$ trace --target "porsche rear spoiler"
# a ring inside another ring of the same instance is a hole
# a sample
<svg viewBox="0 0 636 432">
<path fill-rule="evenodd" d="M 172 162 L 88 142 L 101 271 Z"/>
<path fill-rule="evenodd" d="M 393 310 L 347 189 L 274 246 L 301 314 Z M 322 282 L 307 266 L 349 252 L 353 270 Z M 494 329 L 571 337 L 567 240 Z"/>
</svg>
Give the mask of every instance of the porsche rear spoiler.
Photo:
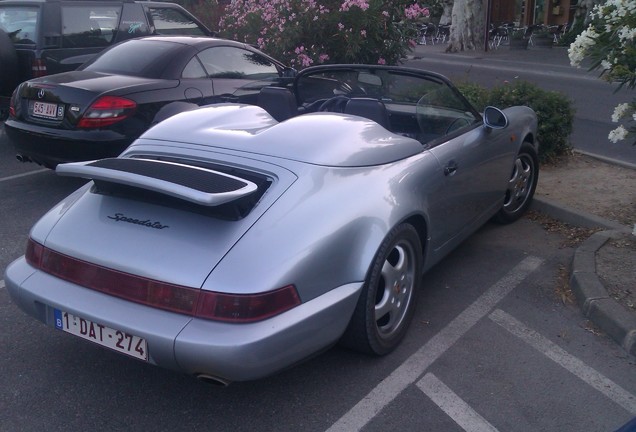
<svg viewBox="0 0 636 432">
<path fill-rule="evenodd" d="M 130 187 L 150 191 L 207 207 L 214 207 L 237 200 L 251 194 L 257 190 L 257 185 L 248 180 L 210 169 L 166 161 L 136 158 L 111 158 L 93 161 L 69 163 L 57 165 L 56 170 L 57 175 L 93 179 L 96 183 L 102 182 Z"/>
</svg>

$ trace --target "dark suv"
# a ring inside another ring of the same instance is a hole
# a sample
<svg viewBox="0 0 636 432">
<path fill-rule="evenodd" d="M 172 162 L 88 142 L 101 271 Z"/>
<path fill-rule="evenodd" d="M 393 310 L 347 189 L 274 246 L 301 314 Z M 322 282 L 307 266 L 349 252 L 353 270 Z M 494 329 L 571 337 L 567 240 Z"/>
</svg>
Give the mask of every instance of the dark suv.
<svg viewBox="0 0 636 432">
<path fill-rule="evenodd" d="M 107 47 L 126 39 L 152 34 L 189 35 L 214 35 L 210 30 L 186 10 L 177 4 L 160 2 L 123 0 L 0 0 L 0 119 L 8 106 L 11 93 L 19 83 L 36 77 L 73 70 Z"/>
</svg>

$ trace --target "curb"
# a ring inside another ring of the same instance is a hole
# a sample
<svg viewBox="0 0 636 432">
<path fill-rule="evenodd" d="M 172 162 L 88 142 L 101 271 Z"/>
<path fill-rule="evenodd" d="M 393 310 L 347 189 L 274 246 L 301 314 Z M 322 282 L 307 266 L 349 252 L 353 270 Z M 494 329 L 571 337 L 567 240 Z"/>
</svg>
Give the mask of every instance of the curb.
<svg viewBox="0 0 636 432">
<path fill-rule="evenodd" d="M 570 284 L 584 315 L 625 349 L 631 356 L 636 356 L 636 318 L 609 296 L 604 286 L 596 273 L 596 252 L 611 238 L 617 238 L 623 232 L 614 230 L 598 232 L 594 234 L 578 247 L 574 255 Z"/>
<path fill-rule="evenodd" d="M 629 228 L 616 222 L 583 212 L 573 210 L 543 198 L 534 197 L 532 205 L 532 209 L 569 224 L 590 228 L 602 228 L 606 229 L 592 235 L 577 248 L 574 254 L 570 279 L 570 285 L 584 316 L 613 339 L 632 356 L 636 357 L 636 317 L 629 312 L 609 295 L 606 289 L 596 272 L 596 252 L 609 240 L 631 232 Z"/>
</svg>

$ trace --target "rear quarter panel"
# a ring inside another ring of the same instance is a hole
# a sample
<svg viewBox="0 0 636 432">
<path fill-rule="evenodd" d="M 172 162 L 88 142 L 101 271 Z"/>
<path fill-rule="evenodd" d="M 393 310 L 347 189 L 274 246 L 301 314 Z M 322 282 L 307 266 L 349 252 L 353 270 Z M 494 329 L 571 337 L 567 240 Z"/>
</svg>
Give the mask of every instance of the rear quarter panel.
<svg viewBox="0 0 636 432">
<path fill-rule="evenodd" d="M 436 179 L 440 169 L 438 162 L 428 151 L 392 164 L 358 168 L 333 168 L 299 164 L 288 166 L 299 178 L 268 212 L 252 227 L 219 264 L 205 282 L 204 289 L 237 292 L 279 288 L 292 283 L 296 286 L 303 302 L 310 300 L 344 284 L 363 281 L 378 249 L 389 231 L 403 220 L 415 215 L 425 219 L 427 189 L 440 187 Z"/>
</svg>

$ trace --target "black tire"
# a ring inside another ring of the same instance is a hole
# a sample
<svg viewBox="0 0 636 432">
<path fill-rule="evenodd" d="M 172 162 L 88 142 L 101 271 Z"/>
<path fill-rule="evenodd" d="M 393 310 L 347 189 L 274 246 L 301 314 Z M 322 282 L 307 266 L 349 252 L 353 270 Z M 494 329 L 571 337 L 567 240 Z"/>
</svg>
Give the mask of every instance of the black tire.
<svg viewBox="0 0 636 432">
<path fill-rule="evenodd" d="M 422 250 L 418 233 L 410 224 L 400 224 L 389 233 L 377 252 L 368 274 L 349 325 L 340 342 L 344 346 L 365 353 L 375 355 L 384 355 L 394 350 L 403 338 L 413 317 L 416 304 L 415 300 L 421 277 L 422 259 Z"/>
<path fill-rule="evenodd" d="M 519 219 L 527 210 L 533 198 L 538 181 L 539 169 L 539 165 L 537 153 L 533 145 L 528 142 L 524 142 L 521 147 L 514 164 L 511 176 L 506 193 L 503 206 L 495 216 L 493 221 L 503 224 L 511 223 Z"/>
<path fill-rule="evenodd" d="M 13 91 L 18 84 L 18 57 L 14 46 L 6 32 L 0 29 L 0 95 L 5 96 L 10 96 Z"/>
</svg>

